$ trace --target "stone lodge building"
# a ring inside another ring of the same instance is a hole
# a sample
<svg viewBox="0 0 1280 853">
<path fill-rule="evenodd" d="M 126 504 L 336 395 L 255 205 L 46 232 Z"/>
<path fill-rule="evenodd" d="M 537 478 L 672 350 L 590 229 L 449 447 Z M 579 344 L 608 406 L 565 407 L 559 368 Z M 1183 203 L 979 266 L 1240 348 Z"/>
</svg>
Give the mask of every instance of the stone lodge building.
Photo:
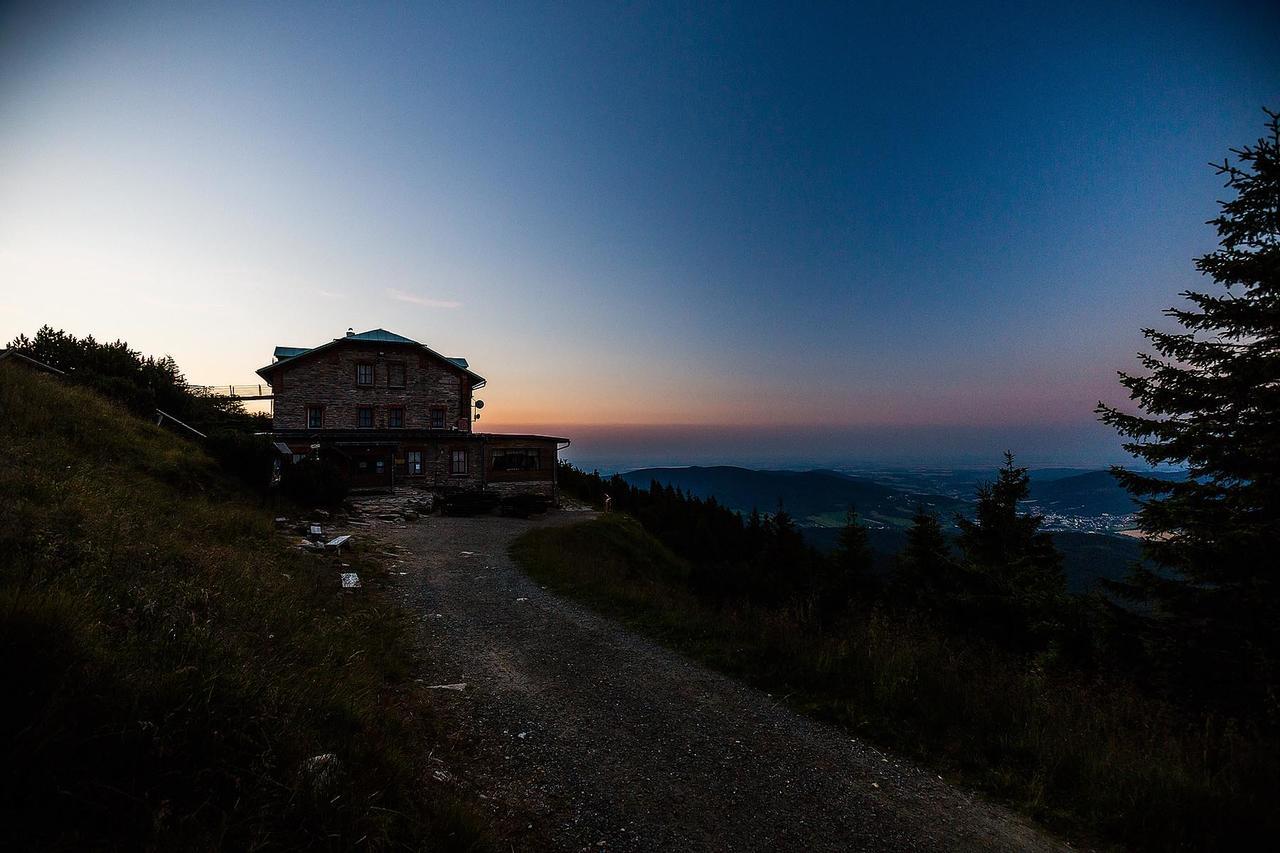
<svg viewBox="0 0 1280 853">
<path fill-rule="evenodd" d="M 550 436 L 478 433 L 471 429 L 483 404 L 472 396 L 486 380 L 470 369 L 466 359 L 445 357 L 417 342 L 381 329 L 341 337 L 313 348 L 276 347 L 273 362 L 256 371 L 273 389 L 273 437 L 279 450 L 295 461 L 315 453 L 336 462 L 356 489 L 415 483 L 441 493 L 486 490 L 505 496 L 533 494 L 555 500 L 558 451 L 569 445 L 568 439 Z"/>
</svg>

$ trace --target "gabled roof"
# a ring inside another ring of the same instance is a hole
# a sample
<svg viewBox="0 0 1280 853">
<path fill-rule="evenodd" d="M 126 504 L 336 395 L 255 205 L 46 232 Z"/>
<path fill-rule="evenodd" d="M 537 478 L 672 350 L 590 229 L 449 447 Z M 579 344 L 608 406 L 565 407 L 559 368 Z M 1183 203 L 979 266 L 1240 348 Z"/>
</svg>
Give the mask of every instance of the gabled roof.
<svg viewBox="0 0 1280 853">
<path fill-rule="evenodd" d="M 412 340 L 384 329 L 379 328 L 373 330 L 346 336 L 347 339 L 367 341 L 371 341 L 397 343 L 418 344 L 418 342 Z"/>
<path fill-rule="evenodd" d="M 416 341 L 384 329 L 379 328 L 356 334 L 349 334 L 313 348 L 278 346 L 274 349 L 274 362 L 257 370 L 258 374 L 270 382 L 269 373 L 284 363 L 300 357 L 321 351 L 347 341 L 373 342 L 418 347 L 433 356 L 449 363 L 466 373 L 472 378 L 474 389 L 484 385 L 485 379 L 469 369 L 467 359 L 459 357 L 445 357 Z"/>
</svg>

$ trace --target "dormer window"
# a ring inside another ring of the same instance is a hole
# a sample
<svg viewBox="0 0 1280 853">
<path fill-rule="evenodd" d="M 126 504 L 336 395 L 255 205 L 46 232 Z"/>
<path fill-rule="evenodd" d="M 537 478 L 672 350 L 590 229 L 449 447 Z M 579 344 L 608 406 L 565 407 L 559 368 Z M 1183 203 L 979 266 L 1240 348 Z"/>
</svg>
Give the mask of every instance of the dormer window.
<svg viewBox="0 0 1280 853">
<path fill-rule="evenodd" d="M 370 387 L 374 385 L 374 368 L 372 363 L 356 363 L 356 385 Z"/>
</svg>

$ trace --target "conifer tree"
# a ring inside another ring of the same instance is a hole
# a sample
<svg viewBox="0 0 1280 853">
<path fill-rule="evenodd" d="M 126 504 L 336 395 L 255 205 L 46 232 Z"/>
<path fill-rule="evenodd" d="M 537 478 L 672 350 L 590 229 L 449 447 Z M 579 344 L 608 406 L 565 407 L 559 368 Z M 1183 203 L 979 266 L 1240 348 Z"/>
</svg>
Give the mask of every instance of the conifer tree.
<svg viewBox="0 0 1280 853">
<path fill-rule="evenodd" d="M 1066 587 L 1060 557 L 1049 534 L 1040 530 L 1043 516 L 1019 511 L 1018 504 L 1029 496 L 1028 468 L 1015 466 L 1013 455 L 1007 452 L 995 483 L 979 487 L 974 519 L 957 516 L 960 532 L 957 542 L 976 588 L 973 594 L 984 619 L 990 620 L 989 627 L 1011 642 L 1023 643 L 1038 637 L 1042 642 L 1055 628 Z"/>
<path fill-rule="evenodd" d="M 1214 293 L 1187 291 L 1181 294 L 1189 304 L 1165 312 L 1182 331 L 1142 330 L 1158 355 L 1139 354 L 1142 375 L 1121 373 L 1121 382 L 1142 411 L 1132 415 L 1099 402 L 1099 417 L 1129 439 L 1124 448 L 1152 465 L 1186 466 L 1189 478 L 1172 482 L 1117 468 L 1114 475 L 1140 502 L 1138 525 L 1145 535 L 1145 552 L 1155 567 L 1137 567 L 1127 583 L 1112 587 L 1142 605 L 1147 637 L 1173 684 L 1240 709 L 1262 710 L 1280 717 L 1280 183 L 1280 114 L 1268 111 L 1267 132 L 1255 145 L 1231 150 L 1237 159 L 1214 166 L 1234 195 L 1211 222 L 1220 240 L 1219 249 L 1196 260 L 1196 268 L 1224 288 Z"/>
<path fill-rule="evenodd" d="M 847 611 L 852 603 L 859 598 L 867 598 L 873 590 L 873 555 L 870 545 L 866 526 L 861 521 L 855 508 L 851 507 L 846 512 L 846 522 L 839 535 L 836 547 L 830 556 L 819 583 L 818 596 L 819 612 L 826 618 L 834 618 Z"/>
<path fill-rule="evenodd" d="M 835 565 L 841 573 L 855 578 L 866 579 L 870 574 L 872 567 L 872 552 L 870 547 L 867 528 L 860 518 L 855 508 L 851 507 L 847 510 L 845 524 L 841 531 L 832 557 Z"/>
<path fill-rule="evenodd" d="M 912 525 L 907 532 L 906 544 L 894 563 L 893 594 L 896 600 L 933 610 L 945 606 L 948 598 L 957 592 L 957 567 L 937 516 L 920 506 L 913 517 Z"/>
</svg>

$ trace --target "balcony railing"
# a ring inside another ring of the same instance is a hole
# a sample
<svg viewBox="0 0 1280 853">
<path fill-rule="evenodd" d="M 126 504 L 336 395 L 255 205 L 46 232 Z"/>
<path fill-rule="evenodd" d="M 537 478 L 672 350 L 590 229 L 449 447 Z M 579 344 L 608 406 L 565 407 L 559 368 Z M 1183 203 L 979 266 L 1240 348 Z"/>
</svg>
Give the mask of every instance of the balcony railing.
<svg viewBox="0 0 1280 853">
<path fill-rule="evenodd" d="M 188 386 L 193 393 L 211 396 L 220 396 L 243 400 L 268 400 L 273 398 L 271 387 L 265 384 L 249 385 Z"/>
</svg>

